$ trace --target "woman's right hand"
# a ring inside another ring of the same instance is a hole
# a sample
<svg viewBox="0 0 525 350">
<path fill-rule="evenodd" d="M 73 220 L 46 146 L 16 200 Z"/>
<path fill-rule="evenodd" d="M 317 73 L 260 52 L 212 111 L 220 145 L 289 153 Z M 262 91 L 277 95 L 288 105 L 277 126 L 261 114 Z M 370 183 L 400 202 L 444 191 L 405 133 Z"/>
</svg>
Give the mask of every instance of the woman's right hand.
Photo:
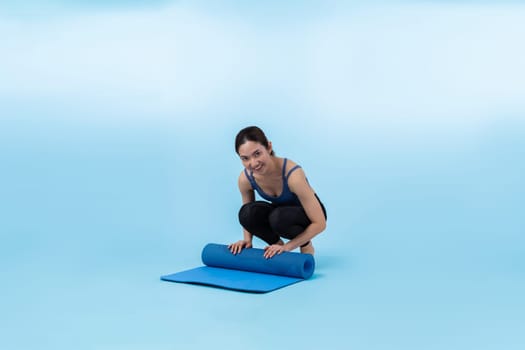
<svg viewBox="0 0 525 350">
<path fill-rule="evenodd" d="M 252 242 L 244 240 L 240 240 L 236 242 L 229 245 L 228 247 L 232 254 L 237 254 L 241 252 L 243 248 L 251 248 L 252 246 Z"/>
</svg>

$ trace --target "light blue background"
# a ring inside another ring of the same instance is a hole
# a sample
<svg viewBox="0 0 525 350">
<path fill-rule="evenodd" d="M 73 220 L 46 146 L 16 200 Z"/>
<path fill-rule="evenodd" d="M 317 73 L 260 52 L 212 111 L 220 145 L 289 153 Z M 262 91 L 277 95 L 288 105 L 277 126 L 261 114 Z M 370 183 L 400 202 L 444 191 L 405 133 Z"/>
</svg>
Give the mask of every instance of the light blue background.
<svg viewBox="0 0 525 350">
<path fill-rule="evenodd" d="M 518 1 L 294 1 L 290 2 L 196 1 L 3 1 L 0 6 L 0 348 L 5 349 L 302 349 L 523 349 L 525 322 L 525 218 L 525 137 L 525 7 Z M 256 295 L 161 282 L 159 276 L 200 265 L 200 251 L 207 242 L 229 243 L 242 237 L 236 216 L 240 201 L 235 179 L 242 168 L 232 146 L 238 129 L 254 123 L 265 129 L 278 154 L 300 162 L 329 212 L 328 229 L 315 239 L 317 268 L 313 279 L 268 294 Z"/>
</svg>

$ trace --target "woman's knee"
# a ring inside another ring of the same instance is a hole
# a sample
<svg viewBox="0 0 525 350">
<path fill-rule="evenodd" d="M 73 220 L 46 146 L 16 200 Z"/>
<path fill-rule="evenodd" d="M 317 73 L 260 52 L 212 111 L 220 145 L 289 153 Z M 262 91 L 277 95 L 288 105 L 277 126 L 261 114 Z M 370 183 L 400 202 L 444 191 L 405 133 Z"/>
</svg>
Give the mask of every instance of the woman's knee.
<svg viewBox="0 0 525 350">
<path fill-rule="evenodd" d="M 289 238 L 286 236 L 294 236 L 302 232 L 310 223 L 310 222 L 303 208 L 299 207 L 279 207 L 272 211 L 269 217 L 269 223 L 273 230 L 284 237 Z"/>
<path fill-rule="evenodd" d="M 250 215 L 250 210 L 251 206 L 249 205 L 252 203 L 244 203 L 246 204 L 242 205 L 240 209 L 238 215 L 239 221 L 243 226 L 248 219 Z"/>
<path fill-rule="evenodd" d="M 269 216 L 269 223 L 272 228 L 276 233 L 281 234 L 286 234 L 289 227 L 291 223 L 291 217 L 287 214 L 291 214 L 284 208 L 275 208 Z"/>
<path fill-rule="evenodd" d="M 269 219 L 269 224 L 273 231 L 277 233 L 281 233 L 282 224 L 281 219 L 281 212 L 282 212 L 281 208 L 277 208 L 273 210 L 269 216 L 268 221 Z"/>
<path fill-rule="evenodd" d="M 262 221 L 266 221 L 269 214 L 273 208 L 269 205 L 271 204 L 261 201 L 257 201 L 253 202 L 249 202 L 242 205 L 238 214 L 240 224 L 245 227 L 250 226 L 254 223 L 259 223 Z"/>
</svg>

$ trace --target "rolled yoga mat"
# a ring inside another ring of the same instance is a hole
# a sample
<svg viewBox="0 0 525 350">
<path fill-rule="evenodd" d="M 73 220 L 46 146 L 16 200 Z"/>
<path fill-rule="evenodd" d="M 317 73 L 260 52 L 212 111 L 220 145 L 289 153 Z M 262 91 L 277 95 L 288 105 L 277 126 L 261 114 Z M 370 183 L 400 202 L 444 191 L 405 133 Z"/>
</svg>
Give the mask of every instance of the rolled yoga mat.
<svg viewBox="0 0 525 350">
<path fill-rule="evenodd" d="M 201 256 L 204 266 L 168 275 L 161 276 L 161 280 L 182 283 L 197 284 L 254 293 L 265 293 L 302 281 L 311 277 L 315 268 L 315 263 L 313 255 L 289 252 L 284 252 L 269 259 L 263 257 L 264 250 L 255 248 L 243 249 L 240 253 L 235 255 L 230 252 L 227 245 L 209 243 L 204 247 Z"/>
</svg>

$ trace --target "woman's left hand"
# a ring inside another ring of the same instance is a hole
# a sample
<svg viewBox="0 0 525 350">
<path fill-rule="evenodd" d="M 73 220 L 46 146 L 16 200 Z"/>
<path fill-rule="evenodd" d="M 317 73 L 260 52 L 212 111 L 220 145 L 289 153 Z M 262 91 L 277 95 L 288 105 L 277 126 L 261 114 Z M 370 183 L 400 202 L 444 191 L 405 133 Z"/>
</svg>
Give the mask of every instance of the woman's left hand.
<svg viewBox="0 0 525 350">
<path fill-rule="evenodd" d="M 285 251 L 286 251 L 283 245 L 278 244 L 274 244 L 265 247 L 263 256 L 267 259 L 271 258 L 276 255 L 280 254 Z"/>
</svg>

